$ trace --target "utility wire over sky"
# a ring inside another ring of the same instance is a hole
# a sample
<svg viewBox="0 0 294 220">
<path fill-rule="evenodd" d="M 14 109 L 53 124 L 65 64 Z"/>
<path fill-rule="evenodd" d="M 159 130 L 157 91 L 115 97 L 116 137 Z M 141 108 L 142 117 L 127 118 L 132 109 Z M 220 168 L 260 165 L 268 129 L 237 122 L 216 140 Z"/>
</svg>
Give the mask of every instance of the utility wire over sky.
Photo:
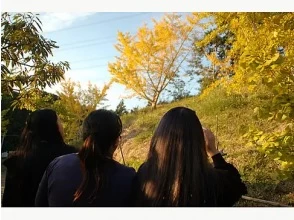
<svg viewBox="0 0 294 220">
<path fill-rule="evenodd" d="M 54 49 L 54 57 L 51 58 L 55 61 L 68 61 L 70 64 L 70 70 L 66 71 L 65 78 L 69 78 L 74 81 L 79 81 L 83 86 L 87 86 L 88 82 L 94 83 L 99 87 L 106 83 L 112 78 L 108 70 L 108 63 L 113 61 L 118 54 L 114 46 L 117 42 L 117 35 L 119 30 L 124 33 L 128 32 L 132 35 L 137 34 L 137 30 L 145 24 L 148 26 L 153 24 L 152 19 L 156 20 L 161 19 L 164 13 L 146 12 L 124 13 L 85 13 L 81 15 L 73 13 L 67 16 L 65 12 L 63 15 L 56 13 L 43 15 L 47 18 L 42 21 L 44 26 L 44 36 L 57 42 L 58 48 Z M 114 83 L 108 91 L 107 95 L 108 103 L 113 110 L 117 105 L 124 96 L 126 91 L 124 86 Z M 129 110 L 136 107 L 142 107 L 146 105 L 145 101 L 135 98 L 125 99 L 125 104 Z M 60 89 L 59 85 L 50 89 L 49 93 Z M 69 18 L 73 20 L 62 20 L 58 21 L 58 18 Z"/>
<path fill-rule="evenodd" d="M 108 45 L 111 47 L 117 42 L 116 40 L 117 36 L 115 35 L 110 35 L 106 37 L 91 38 L 67 43 L 60 44 L 56 44 L 60 47 L 56 49 L 53 50 L 60 52 L 78 49 L 82 49 L 96 45 Z M 152 14 L 152 12 L 148 12 L 144 13 L 138 13 L 129 15 L 121 16 L 116 17 L 111 19 L 105 19 L 101 21 L 84 24 L 58 30 L 46 32 L 49 33 L 53 33 L 57 34 L 60 32 L 76 29 L 85 27 L 94 26 L 107 23 L 118 21 L 125 19 L 136 17 L 143 15 Z M 103 57 L 87 59 L 86 59 L 75 61 L 70 61 L 70 64 L 83 63 L 83 62 L 104 60 L 112 58 L 115 56 L 107 56 Z M 102 64 L 104 65 L 97 65 L 81 68 L 74 68 L 74 65 L 73 67 L 75 70 L 90 69 L 97 67 L 103 67 L 108 65 L 106 64 Z M 136 29 L 134 29 L 135 33 Z"/>
<path fill-rule="evenodd" d="M 142 15 L 150 14 L 153 12 L 141 12 L 143 13 L 138 13 L 129 15 L 121 16 L 112 18 L 99 21 L 86 24 L 82 25 L 75 26 L 67 28 L 60 29 L 60 30 L 50 31 L 47 33 L 54 33 L 59 32 L 66 31 L 74 29 L 86 27 L 95 25 L 100 24 L 102 24 L 117 21 L 124 19 L 130 18 Z"/>
</svg>

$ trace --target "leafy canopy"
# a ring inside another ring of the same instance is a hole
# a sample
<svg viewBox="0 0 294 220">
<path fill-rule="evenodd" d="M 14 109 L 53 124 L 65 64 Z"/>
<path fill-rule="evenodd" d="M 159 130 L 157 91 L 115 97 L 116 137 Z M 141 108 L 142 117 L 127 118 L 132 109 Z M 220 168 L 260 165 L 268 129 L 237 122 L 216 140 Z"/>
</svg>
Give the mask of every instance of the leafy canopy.
<svg viewBox="0 0 294 220">
<path fill-rule="evenodd" d="M 80 129 L 83 121 L 88 114 L 98 108 L 99 104 L 101 106 L 105 100 L 107 90 L 110 88 L 111 83 L 107 84 L 101 89 L 94 85 L 89 82 L 87 88 L 85 89 L 82 88 L 80 83 L 69 80 L 64 81 L 60 83 L 62 87 L 60 92 L 58 92 L 59 99 L 54 104 L 54 108 L 60 117 L 64 127 L 65 140 L 71 143 L 77 143 L 80 139 Z"/>
<path fill-rule="evenodd" d="M 2 93 L 7 93 L 12 96 L 13 92 L 17 92 L 18 96 L 12 104 L 15 107 L 31 109 L 35 108 L 34 103 L 41 93 L 46 87 L 54 85 L 63 79 L 65 71 L 69 69 L 69 62 L 61 62 L 55 63 L 49 60 L 50 56 L 54 56 L 52 50 L 58 47 L 55 41 L 46 39 L 41 35 L 42 29 L 42 24 L 37 15 L 30 13 L 20 13 L 12 14 L 4 12 L 1 17 L 1 44 L 1 79 Z"/>
<path fill-rule="evenodd" d="M 135 95 L 147 101 L 154 108 L 156 108 L 157 103 L 162 92 L 169 84 L 180 72 L 180 68 L 190 52 L 190 43 L 189 38 L 196 25 L 191 25 L 180 16 L 175 14 L 167 14 L 159 21 L 153 20 L 154 27 L 150 28 L 145 24 L 143 27 L 139 28 L 136 34 L 118 32 L 118 43 L 114 46 L 121 55 L 115 59 L 117 60 L 108 65 L 110 74 L 112 74 L 114 81 L 123 85 Z"/>
<path fill-rule="evenodd" d="M 197 43 L 198 46 L 206 45 L 218 36 L 228 32 L 232 33 L 234 37 L 231 42 L 231 49 L 227 51 L 225 59 L 215 59 L 211 61 L 220 66 L 223 74 L 221 78 L 209 87 L 222 86 L 226 87 L 229 94 L 240 94 L 245 97 L 257 93 L 261 93 L 263 88 L 267 96 L 271 101 L 271 105 L 267 106 L 256 106 L 254 113 L 257 119 L 266 119 L 272 122 L 273 126 L 265 130 L 261 130 L 255 125 L 251 125 L 249 131 L 245 136 L 249 140 L 249 144 L 257 146 L 260 151 L 270 156 L 280 164 L 280 169 L 283 171 L 280 177 L 285 178 L 294 176 L 294 76 L 294 13 L 193 13 L 198 18 L 201 16 L 208 21 L 203 25 L 203 29 L 211 29 L 210 33 Z M 203 97 L 209 92 L 209 88 L 203 92 Z M 234 60 L 234 65 L 228 65 L 230 60 Z M 228 77 L 231 71 L 234 72 L 233 77 Z"/>
</svg>

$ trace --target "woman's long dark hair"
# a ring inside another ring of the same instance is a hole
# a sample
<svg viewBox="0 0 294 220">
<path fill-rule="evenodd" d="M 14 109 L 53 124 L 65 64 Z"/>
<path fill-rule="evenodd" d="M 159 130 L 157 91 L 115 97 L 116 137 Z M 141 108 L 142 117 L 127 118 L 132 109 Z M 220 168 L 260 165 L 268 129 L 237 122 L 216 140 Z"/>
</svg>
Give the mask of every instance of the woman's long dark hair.
<svg viewBox="0 0 294 220">
<path fill-rule="evenodd" d="M 62 135 L 60 132 L 57 122 L 57 115 L 55 111 L 51 109 L 41 109 L 33 112 L 29 115 L 26 121 L 26 124 L 22 132 L 20 140 L 20 144 L 16 151 L 16 154 L 26 157 L 35 153 L 44 145 L 49 145 L 54 147 L 61 146 L 65 145 Z"/>
<path fill-rule="evenodd" d="M 204 135 L 200 121 L 193 110 L 183 107 L 177 107 L 168 111 L 162 118 L 151 140 L 150 148 L 146 164 L 146 172 L 143 178 L 141 189 L 144 198 L 147 198 L 149 206 L 199 206 L 204 205 L 204 201 L 207 197 L 206 192 L 206 187 L 207 174 L 210 167 L 205 147 L 205 142 Z M 147 204 L 139 204 L 143 206 Z"/>
<path fill-rule="evenodd" d="M 94 181 L 94 187 L 88 196 L 89 202 L 95 199 L 98 191 L 102 188 L 105 181 L 104 176 L 104 166 L 108 163 L 106 162 L 112 161 L 113 152 L 114 152 L 117 146 L 116 142 L 118 139 L 122 131 L 122 123 L 118 115 L 113 112 L 108 110 L 100 109 L 92 112 L 87 116 L 83 123 L 83 138 L 84 142 L 82 147 L 78 154 L 81 164 L 83 172 L 83 180 L 81 184 L 77 190 L 74 195 L 74 202 L 77 202 L 85 193 L 90 182 L 90 181 Z"/>
</svg>

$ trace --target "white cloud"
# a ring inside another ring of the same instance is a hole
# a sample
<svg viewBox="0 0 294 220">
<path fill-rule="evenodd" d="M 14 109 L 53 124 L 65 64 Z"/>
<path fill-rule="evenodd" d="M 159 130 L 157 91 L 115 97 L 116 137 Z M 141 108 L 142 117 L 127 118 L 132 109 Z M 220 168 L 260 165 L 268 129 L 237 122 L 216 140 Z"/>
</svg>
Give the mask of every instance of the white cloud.
<svg viewBox="0 0 294 220">
<path fill-rule="evenodd" d="M 42 22 L 42 26 L 43 32 L 50 32 L 59 30 L 65 28 L 69 27 L 76 21 L 81 19 L 85 19 L 85 18 L 94 14 L 96 12 L 70 12 L 68 13 L 41 13 L 40 15 L 40 19 Z"/>
</svg>

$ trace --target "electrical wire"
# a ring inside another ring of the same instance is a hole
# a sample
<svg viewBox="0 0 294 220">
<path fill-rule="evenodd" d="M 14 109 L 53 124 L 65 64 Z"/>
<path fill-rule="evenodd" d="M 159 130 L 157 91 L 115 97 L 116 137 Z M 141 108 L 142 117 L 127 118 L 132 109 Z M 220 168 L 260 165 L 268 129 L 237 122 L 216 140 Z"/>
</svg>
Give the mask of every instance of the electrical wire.
<svg viewBox="0 0 294 220">
<path fill-rule="evenodd" d="M 105 67 L 109 65 L 107 64 L 103 64 L 101 65 L 96 65 L 87 67 L 77 68 L 70 68 L 73 70 L 80 70 L 87 69 L 91 69 L 99 67 Z"/>
<path fill-rule="evenodd" d="M 74 45 L 82 43 L 95 41 L 102 40 L 106 40 L 112 38 L 112 39 L 117 37 L 112 36 L 108 36 L 106 37 L 100 38 L 96 38 L 85 40 L 72 42 L 70 43 L 63 44 L 59 47 L 68 46 Z"/>
<path fill-rule="evenodd" d="M 64 49 L 62 48 L 60 49 L 58 48 L 54 50 L 61 51 L 65 51 L 79 48 L 83 48 L 95 45 L 102 45 L 111 43 L 115 43 L 115 41 L 107 41 L 103 42 L 100 42 L 94 43 L 83 45 L 78 46 L 74 47 L 64 48 Z"/>
<path fill-rule="evenodd" d="M 111 22 L 118 20 L 129 18 L 141 15 L 148 14 L 153 13 L 151 12 L 144 12 L 142 13 L 134 14 L 123 16 L 118 17 L 109 19 L 103 20 L 100 21 L 87 24 L 75 26 L 74 27 L 64 28 L 59 30 L 51 31 L 46 32 L 48 33 L 53 33 L 65 31 L 69 30 L 76 29 L 84 27 L 89 26 L 100 24 Z"/>
<path fill-rule="evenodd" d="M 95 61 L 100 60 L 104 60 L 109 58 L 113 58 L 115 56 L 108 56 L 104 57 L 100 57 L 88 59 L 74 61 L 70 62 L 71 64 L 74 63 L 78 63 L 90 61 L 95 60 Z"/>
</svg>

